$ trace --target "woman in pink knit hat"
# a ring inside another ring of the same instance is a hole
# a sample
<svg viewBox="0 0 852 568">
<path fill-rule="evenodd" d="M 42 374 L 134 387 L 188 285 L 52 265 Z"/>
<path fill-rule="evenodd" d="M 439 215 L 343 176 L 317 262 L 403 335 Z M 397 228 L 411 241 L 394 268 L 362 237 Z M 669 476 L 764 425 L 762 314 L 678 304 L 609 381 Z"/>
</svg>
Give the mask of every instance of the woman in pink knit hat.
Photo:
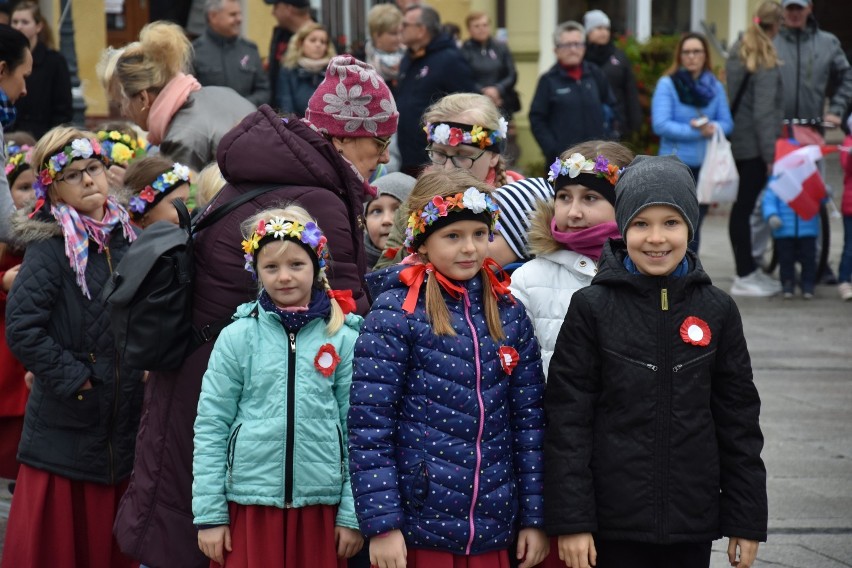
<svg viewBox="0 0 852 568">
<path fill-rule="evenodd" d="M 270 190 L 244 204 L 212 226 L 199 233 L 194 246 L 195 277 L 193 326 L 210 331 L 211 340 L 187 355 L 183 364 L 176 371 L 150 373 L 146 389 L 146 404 L 137 442 L 133 477 L 118 514 L 114 532 L 124 551 L 150 566 L 207 567 L 210 561 L 199 551 L 191 507 L 193 427 L 201 385 L 215 339 L 240 304 L 256 299 L 257 287 L 244 267 L 243 253 L 233 246 L 233 235 L 241 222 L 259 210 L 295 201 L 320 223 L 332 254 L 327 275 L 332 289 L 351 292 L 356 313 L 365 314 L 369 305 L 364 279 L 366 264 L 362 227 L 363 203 L 373 190 L 366 181 L 378 164 L 388 161 L 387 142 L 396 129 L 399 116 L 390 90 L 372 67 L 346 54 L 331 59 L 323 81 L 309 102 L 305 120 L 281 117 L 265 104 L 225 135 L 218 146 L 217 156 L 222 175 L 228 183 L 209 205 L 214 209 L 256 188 L 266 187 Z"/>
</svg>

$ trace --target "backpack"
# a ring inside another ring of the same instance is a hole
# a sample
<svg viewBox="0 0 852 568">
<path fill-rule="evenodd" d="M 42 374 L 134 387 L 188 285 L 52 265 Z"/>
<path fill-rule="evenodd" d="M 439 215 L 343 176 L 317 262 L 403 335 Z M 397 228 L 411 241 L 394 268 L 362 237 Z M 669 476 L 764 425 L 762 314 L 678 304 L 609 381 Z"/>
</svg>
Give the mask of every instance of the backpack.
<svg viewBox="0 0 852 568">
<path fill-rule="evenodd" d="M 117 351 L 127 365 L 136 369 L 152 371 L 165 371 L 179 368 L 188 354 L 201 345 L 214 339 L 231 320 L 213 323 L 197 331 L 192 324 L 192 305 L 194 270 L 193 252 L 194 236 L 202 230 L 214 224 L 242 205 L 259 196 L 282 186 L 278 184 L 254 189 L 228 202 L 208 214 L 206 210 L 194 220 L 181 199 L 172 202 L 178 212 L 179 224 L 163 221 L 159 221 L 146 228 L 134 242 L 114 270 L 100 297 L 108 310 Z"/>
</svg>

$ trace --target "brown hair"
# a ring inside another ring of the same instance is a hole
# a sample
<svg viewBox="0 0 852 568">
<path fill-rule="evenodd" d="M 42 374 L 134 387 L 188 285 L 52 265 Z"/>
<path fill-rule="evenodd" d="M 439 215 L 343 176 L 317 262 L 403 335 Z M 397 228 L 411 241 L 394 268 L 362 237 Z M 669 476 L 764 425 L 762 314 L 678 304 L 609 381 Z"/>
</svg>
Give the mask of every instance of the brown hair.
<svg viewBox="0 0 852 568">
<path fill-rule="evenodd" d="M 249 241 L 261 220 L 267 220 L 273 217 L 278 217 L 290 221 L 295 221 L 304 225 L 310 222 L 317 222 L 303 207 L 292 203 L 262 210 L 241 223 L 241 231 L 244 239 Z M 330 297 L 331 309 L 326 329 L 328 335 L 333 336 L 344 325 L 345 315 L 337 300 Z M 315 286 L 322 290 L 330 291 L 331 287 L 326 274 L 320 271 L 316 276 Z M 281 254 L 291 245 L 296 244 L 285 239 L 281 241 L 284 245 L 280 250 Z M 262 288 L 261 280 L 258 276 L 258 287 Z M 258 250 L 255 254 L 255 264 L 257 261 Z"/>
<path fill-rule="evenodd" d="M 36 23 L 42 24 L 42 28 L 38 35 L 38 41 L 49 49 L 55 49 L 53 34 L 50 26 L 43 16 L 39 6 L 36 2 L 29 0 L 24 0 L 14 6 L 9 21 L 16 11 L 29 11 Z"/>
<path fill-rule="evenodd" d="M 336 51 L 329 32 L 324 26 L 314 22 L 308 22 L 298 29 L 290 41 L 286 52 L 282 59 L 282 65 L 287 68 L 294 69 L 299 66 L 299 60 L 303 55 L 303 44 L 308 35 L 319 30 L 325 32 L 327 40 L 327 47 L 326 52 L 323 57 L 330 59 L 336 55 Z"/>
<path fill-rule="evenodd" d="M 754 16 L 755 20 L 744 32 L 738 54 L 748 71 L 752 73 L 756 72 L 758 68 L 771 69 L 779 65 L 778 56 L 772 38 L 766 33 L 773 28 L 780 26 L 783 19 L 783 10 L 780 4 L 771 0 L 767 0 L 758 6 Z"/>
<path fill-rule="evenodd" d="M 448 197 L 465 192 L 468 188 L 473 187 L 484 193 L 490 193 L 492 188 L 474 176 L 467 170 L 454 169 L 431 172 L 421 175 L 407 200 L 408 214 L 421 210 L 436 196 Z M 425 308 L 427 317 L 436 335 L 456 336 L 451 321 L 449 311 L 440 286 L 435 277 L 430 274 L 426 279 Z M 483 309 L 491 338 L 499 341 L 505 338 L 498 307 L 489 279 L 485 272 L 488 268 L 482 267 L 480 273 L 483 284 Z M 423 261 L 428 263 L 428 258 L 421 256 Z"/>
<path fill-rule="evenodd" d="M 634 152 L 625 146 L 617 142 L 601 140 L 591 140 L 574 145 L 560 154 L 560 160 L 567 160 L 573 153 L 578 153 L 589 159 L 593 160 L 599 155 L 603 155 L 610 162 L 621 168 L 625 167 L 632 162 L 635 156 Z"/>
<path fill-rule="evenodd" d="M 689 32 L 682 35 L 677 44 L 674 54 L 674 60 L 670 67 L 666 70 L 665 75 L 672 75 L 678 71 L 682 66 L 681 61 L 681 53 L 685 42 L 691 39 L 695 39 L 701 42 L 705 56 L 704 66 L 703 70 L 712 72 L 711 54 L 709 48 L 709 43 L 704 35 L 696 32 Z"/>
<path fill-rule="evenodd" d="M 490 24 L 490 20 L 491 21 L 489 16 L 485 12 L 479 11 L 475 11 L 469 13 L 465 20 L 465 26 L 468 30 L 472 23 L 483 18 L 487 18 Z"/>
<path fill-rule="evenodd" d="M 124 178 L 124 186 L 131 194 L 135 195 L 142 191 L 146 186 L 154 182 L 158 176 L 170 170 L 175 162 L 159 156 L 151 156 L 136 161 L 130 164 L 127 169 Z"/>
</svg>

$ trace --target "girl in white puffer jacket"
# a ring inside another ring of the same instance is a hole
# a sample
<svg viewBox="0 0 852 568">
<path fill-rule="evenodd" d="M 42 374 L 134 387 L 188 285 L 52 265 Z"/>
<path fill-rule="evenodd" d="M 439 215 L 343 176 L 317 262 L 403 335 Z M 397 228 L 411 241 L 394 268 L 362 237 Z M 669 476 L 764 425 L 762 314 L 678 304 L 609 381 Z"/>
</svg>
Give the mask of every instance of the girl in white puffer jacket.
<svg viewBox="0 0 852 568">
<path fill-rule="evenodd" d="M 529 252 L 536 257 L 517 269 L 512 275 L 511 292 L 523 304 L 535 327 L 535 332 L 541 348 L 543 367 L 546 376 L 555 344 L 572 296 L 575 291 L 590 284 L 597 271 L 597 262 L 607 238 L 621 238 L 615 222 L 615 185 L 620 169 L 632 161 L 633 153 L 619 143 L 599 140 L 585 142 L 574 146 L 562 153 L 550 167 L 549 181 L 554 184 L 555 198 L 553 202 L 539 202 L 532 218 L 532 226 L 528 234 Z"/>
</svg>

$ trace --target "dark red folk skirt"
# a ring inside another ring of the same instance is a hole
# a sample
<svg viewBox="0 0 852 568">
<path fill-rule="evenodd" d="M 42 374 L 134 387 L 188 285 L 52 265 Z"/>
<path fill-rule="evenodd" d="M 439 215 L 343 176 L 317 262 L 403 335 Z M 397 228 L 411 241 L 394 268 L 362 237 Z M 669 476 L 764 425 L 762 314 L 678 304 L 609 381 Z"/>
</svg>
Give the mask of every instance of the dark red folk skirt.
<svg viewBox="0 0 852 568">
<path fill-rule="evenodd" d="M 18 476 L 9 516 L 2 561 L 2 568 L 17 568 L 26 566 L 60 568 L 136 568 L 139 564 L 121 553 L 112 534 L 112 528 L 118 503 L 127 486 L 127 481 L 117 485 L 104 485 L 73 480 L 22 464 Z"/>
<path fill-rule="evenodd" d="M 507 550 L 495 551 L 470 556 L 458 555 L 449 552 L 423 549 L 407 548 L 406 568 L 511 568 Z"/>
<path fill-rule="evenodd" d="M 334 531 L 337 506 L 321 505 L 284 509 L 267 506 L 247 506 L 229 503 L 230 528 L 232 543 L 232 552 L 225 552 L 225 568 L 305 568 L 346 568 L 347 561 L 337 557 Z M 210 568 L 218 568 L 220 564 L 211 561 Z"/>
<path fill-rule="evenodd" d="M 0 478 L 10 479 L 12 480 L 16 479 L 19 467 L 16 456 L 22 432 L 24 419 L 23 416 L 14 416 L 12 417 L 0 417 Z"/>
</svg>

